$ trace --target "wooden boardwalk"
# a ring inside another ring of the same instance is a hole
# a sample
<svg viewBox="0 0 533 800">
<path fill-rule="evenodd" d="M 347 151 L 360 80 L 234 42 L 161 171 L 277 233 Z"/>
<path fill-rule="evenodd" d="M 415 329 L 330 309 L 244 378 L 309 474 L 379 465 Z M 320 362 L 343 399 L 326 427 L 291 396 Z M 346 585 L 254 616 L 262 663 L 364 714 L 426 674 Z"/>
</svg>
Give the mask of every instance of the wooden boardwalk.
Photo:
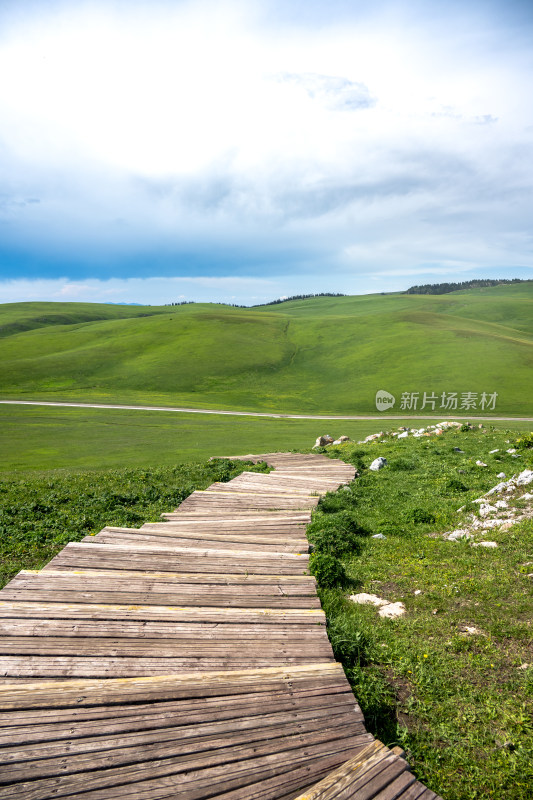
<svg viewBox="0 0 533 800">
<path fill-rule="evenodd" d="M 384 747 L 365 731 L 362 715 L 340 665 L 335 662 L 310 567 L 305 528 L 321 494 L 353 479 L 354 471 L 349 465 L 320 455 L 270 454 L 243 458 L 264 459 L 276 469 L 271 474 L 249 473 L 191 494 L 176 511 L 163 515 L 164 522 L 144 524 L 140 529 L 109 527 L 79 543 L 70 543 L 41 571 L 21 571 L 0 593 L 0 799 L 43 800 L 50 798 L 156 800 L 163 798 L 245 800 L 346 800 L 431 800 L 438 797 L 414 779 L 401 755 Z"/>
</svg>

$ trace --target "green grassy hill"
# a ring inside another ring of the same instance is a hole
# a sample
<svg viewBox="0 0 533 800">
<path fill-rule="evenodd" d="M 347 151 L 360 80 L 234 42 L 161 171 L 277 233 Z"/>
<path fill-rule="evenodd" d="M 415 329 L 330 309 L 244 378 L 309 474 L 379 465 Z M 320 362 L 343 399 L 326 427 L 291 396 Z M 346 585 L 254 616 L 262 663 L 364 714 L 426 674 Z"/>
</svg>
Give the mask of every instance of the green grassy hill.
<svg viewBox="0 0 533 800">
<path fill-rule="evenodd" d="M 249 309 L 209 304 L 196 304 L 173 307 L 116 306 L 68 303 L 26 303 L 0 306 L 2 398 L 43 399 L 147 403 L 295 413 L 374 413 L 376 391 L 383 388 L 396 396 L 395 414 L 399 412 L 402 392 L 435 393 L 439 398 L 443 392 L 499 393 L 494 414 L 531 415 L 533 348 L 533 282 L 432 296 L 395 294 L 346 297 L 320 297 Z M 432 413 L 430 406 L 421 410 L 421 399 L 413 413 Z M 435 414 L 444 413 L 436 402 Z"/>
</svg>

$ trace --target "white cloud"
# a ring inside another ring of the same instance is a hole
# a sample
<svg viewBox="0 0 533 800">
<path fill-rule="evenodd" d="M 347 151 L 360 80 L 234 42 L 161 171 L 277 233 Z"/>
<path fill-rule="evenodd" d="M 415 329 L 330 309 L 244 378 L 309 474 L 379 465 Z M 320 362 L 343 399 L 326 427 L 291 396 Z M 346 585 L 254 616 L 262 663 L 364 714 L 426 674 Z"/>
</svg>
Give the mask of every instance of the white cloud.
<svg viewBox="0 0 533 800">
<path fill-rule="evenodd" d="M 277 25 L 277 3 L 191 0 L 187 2 L 94 2 L 33 4 L 26 15 L 18 3 L 0 8 L 0 73 L 11 78 L 0 83 L 0 168 L 3 178 L 0 212 L 1 239 L 10 250 L 32 251 L 33 262 L 46 255 L 46 264 L 70 262 L 73 279 L 79 259 L 93 260 L 95 274 L 126 274 L 128 257 L 146 254 L 146 271 L 152 270 L 150 254 L 176 255 L 176 270 L 186 271 L 187 255 L 201 255 L 213 271 L 228 277 L 233 256 L 236 272 L 280 272 L 298 265 L 345 280 L 373 264 L 387 270 L 418 269 L 431 262 L 450 270 L 455 265 L 531 264 L 533 149 L 530 133 L 533 117 L 529 95 L 533 72 L 531 53 L 488 19 L 454 6 L 449 16 L 407 13 L 410 4 L 371 4 L 364 14 L 335 9 L 321 25 Z"/>
</svg>

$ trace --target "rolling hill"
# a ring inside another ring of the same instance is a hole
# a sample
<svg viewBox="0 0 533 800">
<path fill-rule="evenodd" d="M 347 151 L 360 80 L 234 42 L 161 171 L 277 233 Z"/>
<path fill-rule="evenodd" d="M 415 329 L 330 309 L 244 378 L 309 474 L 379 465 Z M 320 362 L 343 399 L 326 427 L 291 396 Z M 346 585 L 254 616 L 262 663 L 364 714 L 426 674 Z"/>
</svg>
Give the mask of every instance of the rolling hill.
<svg viewBox="0 0 533 800">
<path fill-rule="evenodd" d="M 152 307 L 65 303 L 7 304 L 0 306 L 1 372 L 0 398 L 139 403 L 294 413 L 369 413 L 375 411 L 375 393 L 383 388 L 397 397 L 394 412 L 398 413 L 403 392 L 420 394 L 416 408 L 401 408 L 402 413 L 453 413 L 453 408 L 440 410 L 442 393 L 476 393 L 478 405 L 482 394 L 497 393 L 495 415 L 531 415 L 533 351 L 533 282 L 435 295 L 388 294 L 345 297 L 318 297 L 247 309 L 211 304 Z M 421 408 L 424 393 L 435 397 L 435 407 Z"/>
</svg>

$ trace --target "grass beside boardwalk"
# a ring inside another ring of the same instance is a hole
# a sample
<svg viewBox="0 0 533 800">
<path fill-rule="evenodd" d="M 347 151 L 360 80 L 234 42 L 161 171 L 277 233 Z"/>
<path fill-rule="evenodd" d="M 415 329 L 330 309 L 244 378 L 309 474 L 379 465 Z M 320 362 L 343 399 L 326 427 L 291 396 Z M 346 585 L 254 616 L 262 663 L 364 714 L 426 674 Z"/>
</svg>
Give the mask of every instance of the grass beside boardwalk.
<svg viewBox="0 0 533 800">
<path fill-rule="evenodd" d="M 345 585 L 321 589 L 322 601 L 327 614 L 330 636 L 338 659 L 342 661 L 363 709 L 369 729 L 388 744 L 402 744 L 417 776 L 448 800 L 529 800 L 533 783 L 533 595 L 533 579 L 533 520 L 525 521 L 502 533 L 495 528 L 479 538 L 498 542 L 498 549 L 473 548 L 466 543 L 445 542 L 441 533 L 463 526 L 466 513 L 456 511 L 465 504 L 467 512 L 479 507 L 469 503 L 500 481 L 495 475 L 503 471 L 508 477 L 533 465 L 533 450 L 520 450 L 518 459 L 505 452 L 517 438 L 516 432 L 473 430 L 433 438 L 389 440 L 382 444 L 348 445 L 328 451 L 364 467 L 350 488 L 325 499 L 315 517 L 315 528 L 342 512 L 350 516 L 360 534 L 384 533 L 386 539 L 361 538 L 360 553 L 347 552 L 340 556 L 348 577 Z M 380 619 L 377 607 L 352 604 L 346 597 L 353 592 L 369 592 L 392 602 L 403 601 L 408 612 L 398 620 Z M 379 473 L 365 469 L 380 454 L 389 462 Z M 489 466 L 475 466 L 478 458 Z M 467 627 L 479 631 L 469 635 Z"/>
<path fill-rule="evenodd" d="M 266 464 L 255 465 L 225 460 L 214 460 L 209 462 L 147 469 L 138 468 L 83 472 L 53 472 L 0 479 L 0 586 L 4 585 L 12 576 L 22 569 L 39 569 L 68 543 L 98 532 L 105 526 L 138 527 L 148 521 L 160 521 L 160 514 L 175 509 L 194 489 L 203 489 L 216 481 L 228 481 L 245 470 L 264 471 Z"/>
</svg>

